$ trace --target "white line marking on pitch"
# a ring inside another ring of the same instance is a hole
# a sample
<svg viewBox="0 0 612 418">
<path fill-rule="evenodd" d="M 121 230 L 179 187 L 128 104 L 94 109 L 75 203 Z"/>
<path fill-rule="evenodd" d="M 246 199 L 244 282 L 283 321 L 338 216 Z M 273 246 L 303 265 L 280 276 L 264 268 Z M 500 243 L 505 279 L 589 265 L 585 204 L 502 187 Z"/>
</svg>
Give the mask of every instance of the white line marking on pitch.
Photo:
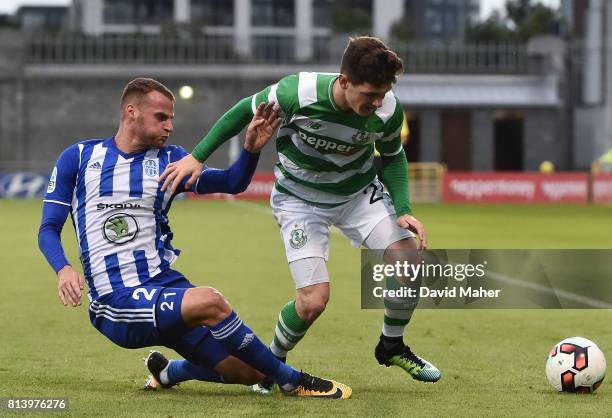
<svg viewBox="0 0 612 418">
<path fill-rule="evenodd" d="M 550 288 L 536 283 L 531 283 L 496 272 L 488 271 L 487 276 L 497 281 L 508 284 L 533 290 L 576 302 L 595 308 L 606 309 L 612 309 L 612 304 L 607 303 L 602 301 L 584 296 L 568 291 Z"/>
</svg>

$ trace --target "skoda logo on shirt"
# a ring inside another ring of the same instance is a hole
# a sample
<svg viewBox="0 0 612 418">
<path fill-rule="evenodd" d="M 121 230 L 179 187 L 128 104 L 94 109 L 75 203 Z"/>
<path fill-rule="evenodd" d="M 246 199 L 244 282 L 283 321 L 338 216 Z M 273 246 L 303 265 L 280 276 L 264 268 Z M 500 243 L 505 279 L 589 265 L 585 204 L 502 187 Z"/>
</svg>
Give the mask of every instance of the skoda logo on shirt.
<svg viewBox="0 0 612 418">
<path fill-rule="evenodd" d="M 144 163 L 144 171 L 146 176 L 151 177 L 156 177 L 158 173 L 158 169 L 157 162 L 154 160 L 146 160 Z"/>
<path fill-rule="evenodd" d="M 118 245 L 122 245 L 135 239 L 139 231 L 138 225 L 134 217 L 125 213 L 118 213 L 111 216 L 104 221 L 103 232 L 105 238 L 111 243 Z"/>
</svg>

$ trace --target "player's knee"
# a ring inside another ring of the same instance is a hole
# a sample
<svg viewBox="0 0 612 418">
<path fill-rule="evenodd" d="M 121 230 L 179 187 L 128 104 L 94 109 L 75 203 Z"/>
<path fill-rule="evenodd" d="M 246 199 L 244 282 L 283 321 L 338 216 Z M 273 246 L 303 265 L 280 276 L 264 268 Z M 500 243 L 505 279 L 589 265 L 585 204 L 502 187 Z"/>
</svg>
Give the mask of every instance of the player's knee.
<svg viewBox="0 0 612 418">
<path fill-rule="evenodd" d="M 419 251 L 417 251 L 418 245 L 414 238 L 405 238 L 389 245 L 384 252 L 384 261 L 388 264 L 394 264 L 398 262 L 402 263 L 406 262 L 414 264 L 419 264 L 421 256 Z"/>
<path fill-rule="evenodd" d="M 313 302 L 305 304 L 301 312 L 300 311 L 300 316 L 305 322 L 310 323 L 314 322 L 323 312 L 325 310 L 326 304 L 318 301 L 317 302 Z"/>
<path fill-rule="evenodd" d="M 312 323 L 323 313 L 329 300 L 329 293 L 317 293 L 319 294 L 310 295 L 303 297 L 298 296 L 296 305 L 300 318 L 307 323 Z"/>
<path fill-rule="evenodd" d="M 217 290 L 211 287 L 199 287 L 201 288 L 192 289 L 197 292 L 197 316 L 199 317 L 202 324 L 207 326 L 215 324 L 229 316 L 232 310 L 231 306 L 225 297 Z"/>
<path fill-rule="evenodd" d="M 415 250 L 419 247 L 415 239 L 415 238 L 410 237 L 412 238 L 405 238 L 394 242 L 387 247 L 387 250 L 402 250 L 406 251 Z"/>
<path fill-rule="evenodd" d="M 211 318 L 219 321 L 224 319 L 229 316 L 232 311 L 231 306 L 228 301 L 220 292 L 215 289 L 211 287 L 207 287 L 207 292 L 206 297 L 203 303 L 208 306 L 210 310 L 212 310 Z"/>
</svg>

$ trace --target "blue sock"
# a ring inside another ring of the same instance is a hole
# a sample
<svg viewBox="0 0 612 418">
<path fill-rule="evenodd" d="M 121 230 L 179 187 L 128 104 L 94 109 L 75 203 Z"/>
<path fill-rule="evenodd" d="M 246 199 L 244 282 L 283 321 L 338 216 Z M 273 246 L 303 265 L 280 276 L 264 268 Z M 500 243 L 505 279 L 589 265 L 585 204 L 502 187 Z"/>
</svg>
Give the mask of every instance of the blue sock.
<svg viewBox="0 0 612 418">
<path fill-rule="evenodd" d="M 219 341 L 230 354 L 240 359 L 276 382 L 285 390 L 291 390 L 299 384 L 300 378 L 300 372 L 285 364 L 278 360 L 254 333 L 251 329 L 242 322 L 236 313 L 233 311 L 229 316 L 214 326 L 209 327 L 214 338 Z"/>
<path fill-rule="evenodd" d="M 212 369 L 200 366 L 185 360 L 171 360 L 168 366 L 167 372 L 168 384 L 174 384 L 189 380 L 195 380 L 213 382 L 226 383 L 221 375 Z"/>
</svg>

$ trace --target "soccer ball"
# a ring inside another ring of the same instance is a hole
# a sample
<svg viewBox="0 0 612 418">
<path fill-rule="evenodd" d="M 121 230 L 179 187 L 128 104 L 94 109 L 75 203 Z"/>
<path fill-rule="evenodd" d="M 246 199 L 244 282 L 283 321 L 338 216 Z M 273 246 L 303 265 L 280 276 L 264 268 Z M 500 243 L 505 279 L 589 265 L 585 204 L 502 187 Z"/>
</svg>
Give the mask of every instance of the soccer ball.
<svg viewBox="0 0 612 418">
<path fill-rule="evenodd" d="M 546 373 L 549 383 L 556 389 L 561 392 L 574 392 L 583 393 L 595 391 L 600 385 L 605 377 L 606 369 L 606 362 L 603 352 L 598 348 L 596 344 L 589 340 L 581 337 L 572 337 L 563 340 L 554 346 L 548 356 L 546 367 Z"/>
</svg>

